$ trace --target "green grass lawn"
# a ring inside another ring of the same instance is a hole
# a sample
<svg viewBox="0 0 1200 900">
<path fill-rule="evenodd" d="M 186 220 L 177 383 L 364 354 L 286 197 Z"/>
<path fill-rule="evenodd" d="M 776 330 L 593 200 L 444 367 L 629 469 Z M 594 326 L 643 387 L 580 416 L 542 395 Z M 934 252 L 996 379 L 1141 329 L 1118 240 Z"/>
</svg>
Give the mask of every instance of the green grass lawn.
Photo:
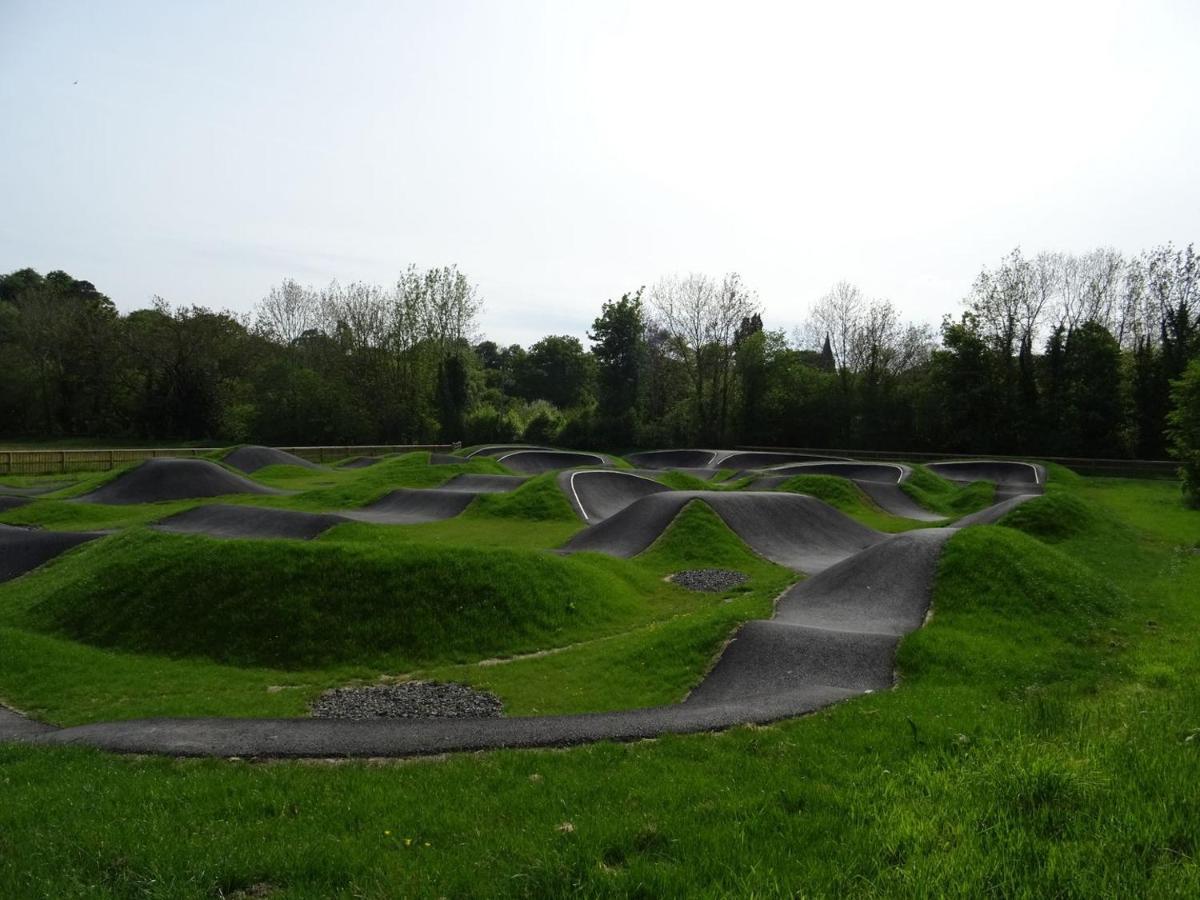
<svg viewBox="0 0 1200 900">
<path fill-rule="evenodd" d="M 1200 513 L 1183 509 L 1173 483 L 1079 478 L 1054 470 L 1048 495 L 1016 510 L 1000 525 L 967 529 L 950 539 L 940 566 L 930 622 L 900 646 L 900 686 L 772 727 L 562 750 L 488 752 L 412 762 L 270 763 L 118 757 L 84 749 L 0 748 L 0 896 L 204 897 L 607 896 L 1196 896 L 1200 888 Z M 154 714 L 297 715 L 322 686 L 408 672 L 466 681 L 498 692 L 513 713 L 596 710 L 677 700 L 690 688 L 736 623 L 763 615 L 794 575 L 752 555 L 704 505 L 691 503 L 657 544 L 633 561 L 547 553 L 581 526 L 558 507 L 544 477 L 449 521 L 417 526 L 342 525 L 311 543 L 217 541 L 132 530 L 77 549 L 45 569 L 0 588 L 0 697 L 63 723 Z M 255 498 L 309 509 L 326 502 L 367 502 L 397 480 L 436 478 L 419 460 L 360 484 L 356 475 L 285 498 Z M 712 595 L 687 593 L 662 580 L 669 572 L 700 565 L 737 567 L 751 577 L 743 588 Z M 949 487 L 915 477 L 929 506 L 963 513 L 990 494 L 990 486 Z M 877 515 L 841 483 L 811 486 L 861 521 Z M 438 609 L 439 578 L 473 587 L 471 609 Z M 237 654 L 221 650 L 221 629 L 236 633 Z M 136 578 L 134 569 L 152 563 L 153 577 Z"/>
</svg>

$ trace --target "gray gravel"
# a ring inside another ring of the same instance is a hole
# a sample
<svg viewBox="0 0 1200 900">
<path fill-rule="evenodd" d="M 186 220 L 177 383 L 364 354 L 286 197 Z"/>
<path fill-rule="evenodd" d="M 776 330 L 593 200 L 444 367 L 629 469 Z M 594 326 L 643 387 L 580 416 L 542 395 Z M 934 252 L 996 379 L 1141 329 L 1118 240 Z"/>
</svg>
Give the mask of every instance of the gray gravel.
<svg viewBox="0 0 1200 900">
<path fill-rule="evenodd" d="M 711 592 L 719 592 L 744 583 L 747 579 L 746 575 L 736 571 L 713 568 L 704 568 L 678 572 L 671 576 L 670 580 L 674 583 L 689 590 Z"/>
<path fill-rule="evenodd" d="M 463 684 L 413 681 L 403 683 L 331 689 L 322 694 L 311 706 L 311 714 L 317 718 L 362 719 L 459 718 L 494 718 L 502 715 L 502 701 L 493 694 L 477 690 Z"/>
</svg>

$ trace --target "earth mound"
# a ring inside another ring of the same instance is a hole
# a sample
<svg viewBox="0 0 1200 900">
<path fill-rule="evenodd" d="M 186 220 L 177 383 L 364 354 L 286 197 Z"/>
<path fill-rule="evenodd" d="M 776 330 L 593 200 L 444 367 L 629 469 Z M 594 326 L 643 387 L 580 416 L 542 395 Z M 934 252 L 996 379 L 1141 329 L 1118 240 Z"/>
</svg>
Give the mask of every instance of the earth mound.
<svg viewBox="0 0 1200 900">
<path fill-rule="evenodd" d="M 122 505 L 239 494 L 278 494 L 282 492 L 267 487 L 232 472 L 209 460 L 160 458 L 146 461 L 79 499 L 86 502 Z"/>
</svg>

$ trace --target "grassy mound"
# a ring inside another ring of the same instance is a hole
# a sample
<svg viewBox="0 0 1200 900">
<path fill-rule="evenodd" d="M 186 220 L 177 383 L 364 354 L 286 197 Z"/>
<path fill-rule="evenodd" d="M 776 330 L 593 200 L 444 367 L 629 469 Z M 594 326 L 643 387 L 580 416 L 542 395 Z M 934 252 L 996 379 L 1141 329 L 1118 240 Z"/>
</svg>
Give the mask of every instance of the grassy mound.
<svg viewBox="0 0 1200 900">
<path fill-rule="evenodd" d="M 1051 486 L 1046 494 L 1023 504 L 1005 516 L 999 524 L 1014 528 L 1050 543 L 1057 543 L 1093 530 L 1102 524 L 1102 514 L 1075 494 L 1064 491 Z"/>
<path fill-rule="evenodd" d="M 901 484 L 901 488 L 911 497 L 926 508 L 949 517 L 963 515 L 980 510 L 994 502 L 995 486 L 989 482 L 977 482 L 963 486 L 942 478 L 921 466 L 913 466 L 910 477 Z"/>
<path fill-rule="evenodd" d="M 778 490 L 800 493 L 812 496 L 846 513 L 858 512 L 875 506 L 865 494 L 850 479 L 827 475 L 798 475 L 779 485 Z"/>
<path fill-rule="evenodd" d="M 558 485 L 556 472 L 548 472 L 532 478 L 513 492 L 480 495 L 467 511 L 465 516 L 492 517 L 539 521 L 576 521 L 577 517 L 565 495 Z"/>
<path fill-rule="evenodd" d="M 1000 692 L 1077 677 L 1095 668 L 1090 656 L 1105 624 L 1127 601 L 1118 589 L 1072 558 L 1023 533 L 1002 527 L 978 527 L 962 530 L 947 543 L 940 565 L 933 601 L 933 624 L 908 636 L 902 644 L 897 661 L 905 676 L 953 685 L 967 681 L 994 684 Z"/>
<path fill-rule="evenodd" d="M 224 663 L 292 669 L 352 662 L 404 663 L 464 660 L 486 654 L 534 649 L 587 634 L 608 623 L 637 613 L 638 595 L 629 582 L 604 565 L 528 551 L 396 544 L 386 549 L 323 542 L 231 541 L 133 531 L 98 543 L 89 554 L 75 554 L 0 594 L 0 617 L 14 624 L 104 647 L 182 657 L 200 657 Z"/>
<path fill-rule="evenodd" d="M 692 568 L 714 567 L 731 569 L 746 572 L 766 565 L 786 571 L 769 563 L 754 553 L 707 504 L 699 500 L 692 500 L 680 512 L 671 524 L 648 549 L 637 557 L 638 561 L 656 571 L 667 573 Z"/>
</svg>

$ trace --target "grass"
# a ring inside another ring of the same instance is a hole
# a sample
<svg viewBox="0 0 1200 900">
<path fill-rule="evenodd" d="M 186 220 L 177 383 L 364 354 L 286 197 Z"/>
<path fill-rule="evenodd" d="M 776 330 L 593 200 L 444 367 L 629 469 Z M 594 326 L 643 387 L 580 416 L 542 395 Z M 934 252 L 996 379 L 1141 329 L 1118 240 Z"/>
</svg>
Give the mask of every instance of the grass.
<svg viewBox="0 0 1200 900">
<path fill-rule="evenodd" d="M 961 485 L 942 478 L 922 466 L 912 466 L 910 477 L 901 483 L 901 488 L 911 497 L 929 510 L 951 517 L 957 517 L 977 511 L 994 502 L 995 486 L 988 482 L 978 482 L 967 485 Z"/>
<path fill-rule="evenodd" d="M 532 478 L 514 491 L 502 493 L 479 495 L 466 513 L 467 518 L 489 517 L 510 520 L 578 522 L 577 517 L 565 495 L 556 483 L 557 473 L 549 472 Z"/>
<path fill-rule="evenodd" d="M 675 617 L 531 658 L 519 658 L 506 663 L 438 668 L 419 673 L 420 677 L 463 681 L 491 691 L 503 698 L 510 714 L 559 714 L 590 711 L 604 711 L 677 702 L 695 685 L 729 634 L 745 619 L 769 617 L 773 599 L 796 578 L 794 574 L 755 555 L 705 503 L 689 502 L 666 532 L 633 563 L 639 569 L 657 579 L 690 568 L 715 566 L 745 573 L 749 580 L 731 590 L 714 594 L 690 593 Z M 581 553 L 580 559 L 601 557 Z"/>
<path fill-rule="evenodd" d="M 401 672 L 416 665 L 535 650 L 588 638 L 619 625 L 646 621 L 646 601 L 656 587 L 606 557 L 562 557 L 533 551 L 410 544 L 381 548 L 367 544 L 287 541 L 237 541 L 133 531 L 85 547 L 4 591 L 0 620 L 25 629 L 69 638 L 92 646 L 186 658 L 200 658 L 228 665 L 301 669 L 356 662 Z"/>
<path fill-rule="evenodd" d="M 1200 513 L 1182 509 L 1173 483 L 1071 478 L 1052 472 L 1050 490 L 994 525 L 968 528 L 949 540 L 938 576 L 931 621 L 900 646 L 901 686 L 775 726 L 567 750 L 461 754 L 420 764 L 304 764 L 125 758 L 77 748 L 0 748 L 0 896 L 297 897 L 488 896 L 1194 896 L 1200 892 L 1200 694 Z M 693 504 L 648 552 L 633 560 L 607 560 L 599 575 L 624 582 L 654 614 L 583 634 L 559 653 L 487 667 L 437 665 L 429 669 L 493 685 L 521 710 L 602 708 L 615 695 L 651 703 L 679 697 L 697 675 L 693 664 L 744 615 L 760 615 L 791 576 L 750 555 L 703 505 Z M 335 670 L 285 672 L 103 650 L 4 623 L 0 628 L 0 695 L 36 709 L 58 709 L 64 722 L 184 706 L 294 715 L 305 694 Z M 472 511 L 451 522 L 391 529 L 347 524 L 317 542 L 357 560 L 496 541 L 509 529 L 516 549 L 548 545 L 578 524 Z M 0 620 L 20 611 L 35 579 L 54 574 L 66 596 L 88 596 L 67 574 L 101 594 L 118 592 L 74 566 L 96 543 L 0 590 Z M 660 580 L 670 571 L 702 562 L 741 568 L 752 576 L 746 591 L 709 596 L 684 593 Z M 915 479 L 938 503 L 971 505 L 985 492 Z M 598 566 L 600 559 L 582 555 L 563 561 Z M 58 591 L 45 587 L 37 595 L 58 604 Z"/>
</svg>

